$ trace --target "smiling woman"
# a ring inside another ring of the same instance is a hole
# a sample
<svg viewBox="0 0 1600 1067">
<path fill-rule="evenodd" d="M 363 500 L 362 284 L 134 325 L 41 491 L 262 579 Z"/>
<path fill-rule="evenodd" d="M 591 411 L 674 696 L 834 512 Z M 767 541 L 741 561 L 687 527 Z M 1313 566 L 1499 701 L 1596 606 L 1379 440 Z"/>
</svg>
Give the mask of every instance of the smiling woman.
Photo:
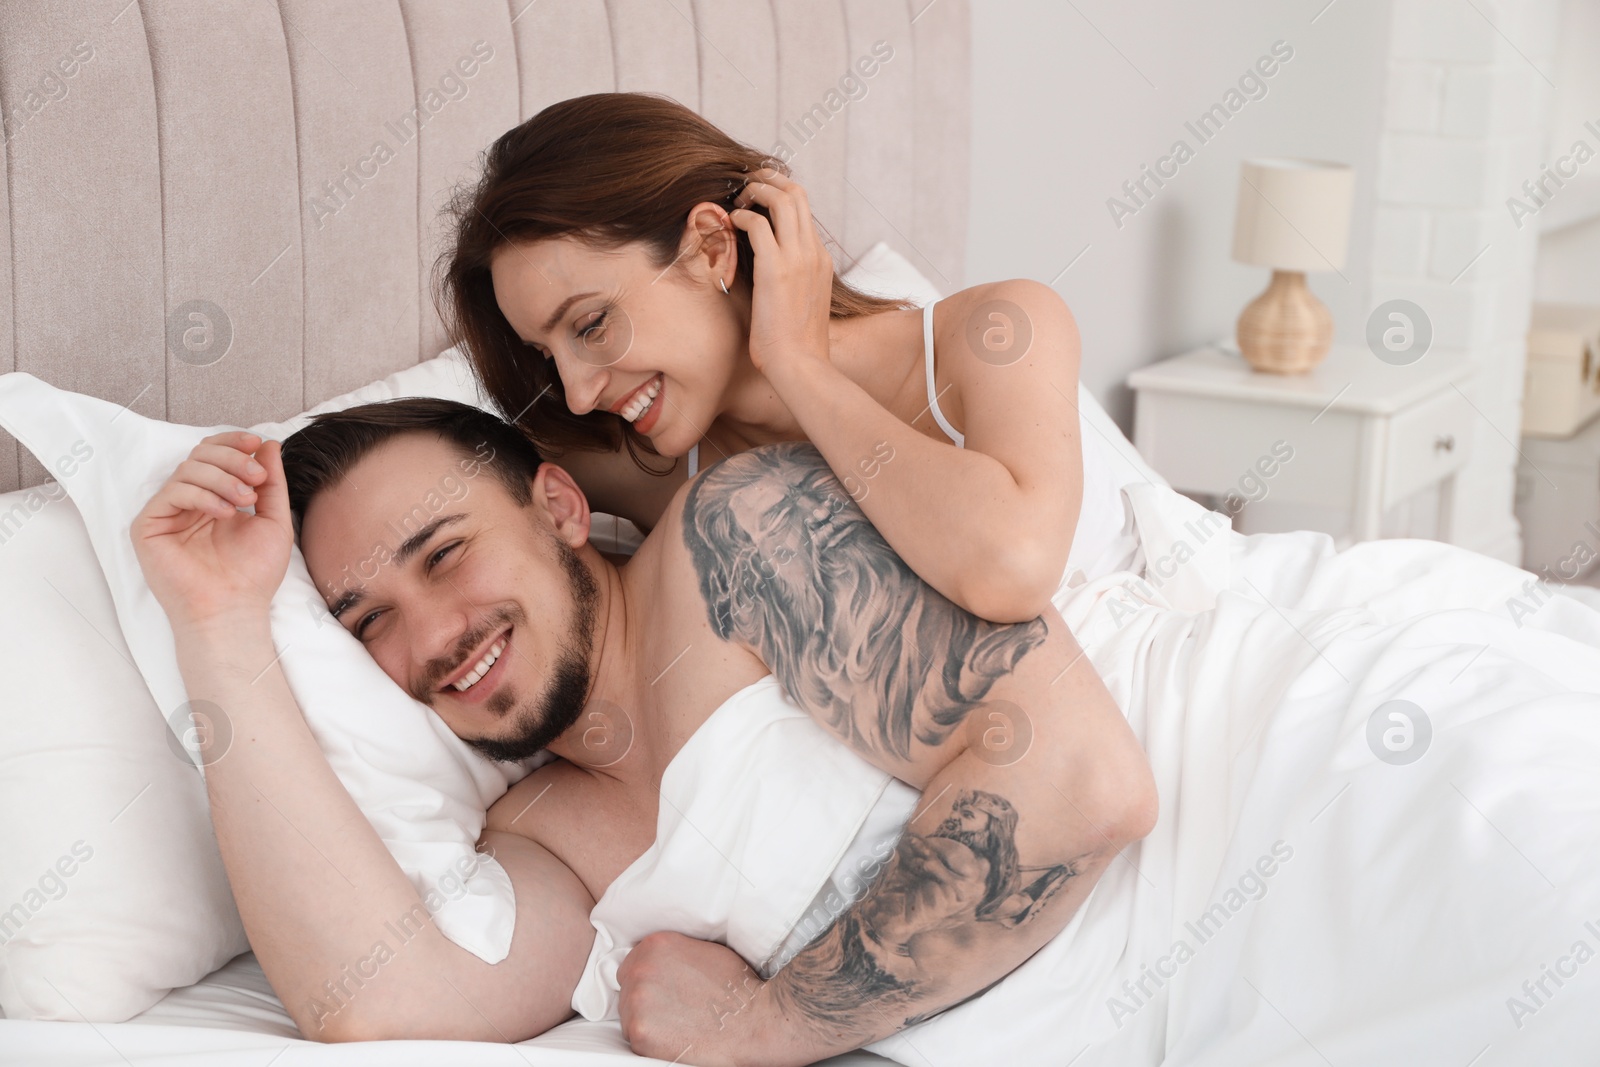
<svg viewBox="0 0 1600 1067">
<path fill-rule="evenodd" d="M 848 486 L 871 476 L 873 492 L 857 496 L 866 516 L 913 571 L 957 605 L 992 622 L 1022 622 L 1038 617 L 1064 582 L 1085 484 L 1076 404 L 1079 337 L 1070 311 L 1050 287 L 1023 279 L 975 286 L 922 309 L 859 292 L 840 278 L 813 220 L 806 192 L 780 160 L 738 142 L 674 101 L 642 94 L 604 93 L 561 101 L 501 136 L 487 151 L 482 177 L 453 201 L 456 245 L 441 258 L 441 282 L 452 331 L 502 414 L 571 472 L 595 509 L 651 528 L 680 482 L 711 462 L 766 444 L 808 441 Z M 646 462 L 650 455 L 688 463 Z"/>
<path fill-rule="evenodd" d="M 705 335 L 677 287 L 670 268 L 685 264 L 684 224 L 697 204 L 717 204 L 729 211 L 753 174 L 774 161 L 767 155 L 733 140 L 694 112 L 663 98 L 642 94 L 594 94 L 557 103 L 499 138 L 488 150 L 484 175 L 455 202 L 456 244 L 447 255 L 443 280 L 452 325 L 494 401 L 540 446 L 558 455 L 570 448 L 629 451 L 682 456 L 699 435 L 673 450 L 631 419 L 587 417 L 596 408 L 620 417 L 625 394 L 593 395 L 594 378 L 571 384 L 555 365 L 569 357 L 583 368 L 607 369 L 643 341 L 693 355 L 738 343 L 731 337 Z M 620 260 L 637 269 L 642 281 L 627 305 L 619 306 L 616 281 L 603 279 L 579 292 L 557 286 L 554 279 Z M 831 286 L 829 314 L 842 318 L 904 307 L 902 303 L 862 294 L 835 276 Z M 748 236 L 736 236 L 736 284 L 749 284 L 756 257 Z M 704 412 L 707 398 L 686 395 L 678 401 L 698 426 L 708 426 L 716 412 Z M 532 250 L 547 241 L 555 265 Z M 663 325 L 641 340 L 637 331 L 659 321 Z M 672 441 L 691 432 L 686 424 Z"/>
</svg>

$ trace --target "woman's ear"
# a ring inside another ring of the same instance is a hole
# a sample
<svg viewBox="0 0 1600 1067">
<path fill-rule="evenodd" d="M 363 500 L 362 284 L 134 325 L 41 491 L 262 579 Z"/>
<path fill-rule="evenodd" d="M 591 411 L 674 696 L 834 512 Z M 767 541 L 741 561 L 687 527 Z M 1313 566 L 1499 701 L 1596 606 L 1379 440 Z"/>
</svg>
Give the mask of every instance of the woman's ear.
<svg viewBox="0 0 1600 1067">
<path fill-rule="evenodd" d="M 538 469 L 532 485 L 533 503 L 540 505 L 549 516 L 556 534 L 575 550 L 588 541 L 592 518 L 585 494 L 566 470 L 550 462 L 544 462 Z"/>
<path fill-rule="evenodd" d="M 689 249 L 682 260 L 698 275 L 703 275 L 704 284 L 720 291 L 719 280 L 729 289 L 733 287 L 737 270 L 737 230 L 722 207 L 712 202 L 700 202 L 689 212 L 680 245 Z"/>
</svg>

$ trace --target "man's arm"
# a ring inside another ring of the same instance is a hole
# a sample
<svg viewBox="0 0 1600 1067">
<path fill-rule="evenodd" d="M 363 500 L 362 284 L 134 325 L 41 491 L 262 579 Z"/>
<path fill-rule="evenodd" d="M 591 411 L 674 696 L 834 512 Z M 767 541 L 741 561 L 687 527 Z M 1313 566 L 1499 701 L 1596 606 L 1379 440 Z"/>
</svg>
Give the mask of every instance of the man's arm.
<svg viewBox="0 0 1600 1067">
<path fill-rule="evenodd" d="M 741 454 L 706 472 L 684 500 L 683 533 L 713 625 L 720 635 L 760 655 L 793 699 L 866 759 L 924 790 L 924 798 L 881 875 L 859 901 L 730 1016 L 720 995 L 709 1012 L 694 1001 L 707 995 L 684 965 L 693 957 L 725 980 L 727 961 L 669 936 L 642 943 L 624 964 L 624 1024 L 636 1049 L 669 1058 L 685 1051 L 690 1062 L 715 1062 L 723 1053 L 764 1063 L 804 1063 L 877 1040 L 976 993 L 1011 971 L 1064 927 L 1111 859 L 1153 826 L 1156 800 L 1148 762 L 1117 707 L 1055 612 L 1028 623 L 1001 626 L 971 616 L 919 580 L 891 551 L 810 446 L 787 445 Z"/>
<path fill-rule="evenodd" d="M 272 986 L 304 1036 L 318 1041 L 417 1037 L 513 1041 L 536 1035 L 570 1016 L 570 999 L 594 936 L 586 916 L 593 902 L 575 874 L 540 846 L 516 835 L 490 832 L 482 840 L 512 878 L 518 907 L 509 958 L 494 967 L 446 939 L 433 923 L 427 907 L 327 763 L 286 685 L 268 625 L 269 604 L 286 568 L 292 537 L 278 446 L 245 433 L 208 438 L 138 516 L 131 531 L 146 576 L 173 623 L 180 667 L 191 701 L 212 703 L 230 729 L 208 731 L 214 748 L 203 753 L 212 817 L 224 864 L 250 941 Z M 235 477 L 259 488 L 255 500 L 232 495 Z M 252 450 L 266 470 L 257 473 L 246 465 Z M 254 502 L 254 516 L 233 507 Z"/>
</svg>

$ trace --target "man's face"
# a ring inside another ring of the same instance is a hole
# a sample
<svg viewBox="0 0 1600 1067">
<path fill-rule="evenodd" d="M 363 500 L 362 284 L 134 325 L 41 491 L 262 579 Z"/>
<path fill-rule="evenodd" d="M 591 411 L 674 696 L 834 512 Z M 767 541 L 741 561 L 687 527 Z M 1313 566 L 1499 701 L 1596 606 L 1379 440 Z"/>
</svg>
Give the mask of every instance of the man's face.
<svg viewBox="0 0 1600 1067">
<path fill-rule="evenodd" d="M 432 708 L 456 734 L 496 760 L 521 760 L 543 748 L 575 722 L 588 695 L 598 596 L 595 579 L 538 502 L 520 507 L 486 464 L 434 435 L 402 434 L 371 451 L 341 482 L 314 497 L 304 516 L 300 543 L 312 578 L 339 623 L 358 638 L 386 674 L 416 699 Z"/>
</svg>

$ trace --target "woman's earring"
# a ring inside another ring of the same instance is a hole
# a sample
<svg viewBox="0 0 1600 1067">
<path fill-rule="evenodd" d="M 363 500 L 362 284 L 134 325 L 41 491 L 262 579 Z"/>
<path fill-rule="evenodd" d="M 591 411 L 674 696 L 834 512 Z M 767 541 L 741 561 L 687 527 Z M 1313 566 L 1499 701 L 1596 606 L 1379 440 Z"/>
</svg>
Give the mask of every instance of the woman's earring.
<svg viewBox="0 0 1600 1067">
<path fill-rule="evenodd" d="M 724 281 L 719 277 L 718 281 L 725 295 L 729 295 L 729 291 Z"/>
</svg>

